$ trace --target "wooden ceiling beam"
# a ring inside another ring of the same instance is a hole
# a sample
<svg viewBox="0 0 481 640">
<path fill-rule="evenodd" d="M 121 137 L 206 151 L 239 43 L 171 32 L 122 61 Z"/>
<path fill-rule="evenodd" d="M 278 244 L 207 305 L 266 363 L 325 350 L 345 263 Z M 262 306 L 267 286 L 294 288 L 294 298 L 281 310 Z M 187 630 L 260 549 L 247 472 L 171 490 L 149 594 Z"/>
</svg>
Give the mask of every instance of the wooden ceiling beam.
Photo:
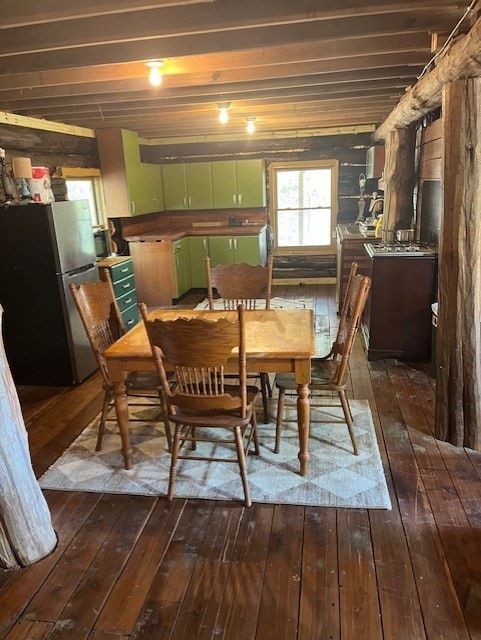
<svg viewBox="0 0 481 640">
<path fill-rule="evenodd" d="M 144 60 L 266 47 L 304 41 L 333 40 L 366 37 L 372 28 L 372 15 L 360 16 L 354 20 L 345 18 L 334 21 L 324 20 L 291 24 L 276 24 L 267 27 L 222 29 L 216 32 L 211 23 L 205 24 L 205 32 L 196 26 L 197 32 L 192 34 L 170 33 L 158 38 L 157 32 L 151 37 L 146 36 L 136 40 L 130 24 L 119 25 L 112 36 L 116 41 L 107 43 L 103 33 L 101 42 L 95 42 L 95 33 L 86 32 L 81 39 L 78 35 L 71 40 L 55 41 L 55 34 L 34 40 L 37 48 L 16 35 L 10 43 L 2 41 L 1 66 L 4 74 L 38 71 L 83 66 L 128 62 L 134 60 Z M 440 30 L 457 15 L 452 9 L 440 9 L 436 12 L 413 9 L 410 14 L 405 13 L 383 14 L 376 19 L 376 31 L 385 35 Z M 191 11 L 195 11 L 195 6 L 186 13 L 192 21 Z M 235 1 L 241 11 L 244 5 Z M 56 24 L 55 31 L 61 31 Z M 120 34 L 127 34 L 123 39 Z"/>
<path fill-rule="evenodd" d="M 229 97 L 229 91 L 207 93 L 204 86 L 201 92 L 194 92 L 192 88 L 167 92 L 139 91 L 130 91 L 111 93 L 95 93 L 95 86 L 85 87 L 81 94 L 53 96 L 21 96 L 20 99 L 1 100 L 5 109 L 13 111 L 21 110 L 26 107 L 31 111 L 70 106 L 80 112 L 83 104 L 91 107 L 93 102 L 97 105 L 109 105 L 125 103 L 135 109 L 136 104 L 155 103 L 156 108 L 163 109 L 188 105 L 201 105 L 214 102 L 220 102 Z M 306 86 L 316 88 L 320 91 L 335 86 L 349 85 L 355 87 L 356 83 L 390 81 L 394 87 L 405 86 L 415 79 L 415 69 L 409 66 L 367 69 L 342 73 L 320 74 L 316 76 L 299 77 L 294 80 L 288 79 L 273 85 L 273 90 L 284 86 L 288 88 Z M 238 87 L 239 91 L 233 92 L 241 96 L 236 101 L 256 100 L 259 94 L 272 86 L 268 82 L 261 85 L 246 82 Z"/>
<path fill-rule="evenodd" d="M 274 47 L 231 52 L 186 56 L 166 60 L 163 69 L 165 83 L 183 82 L 190 85 L 189 78 L 210 76 L 209 82 L 222 80 L 223 73 L 238 69 L 260 69 L 268 73 L 271 66 L 321 61 L 329 69 L 335 70 L 335 66 L 338 61 L 360 58 L 366 60 L 368 56 L 390 56 L 408 55 L 419 56 L 430 51 L 430 39 L 424 31 L 419 33 L 373 36 L 369 38 L 354 38 L 347 43 L 334 40 L 287 44 Z M 136 79 L 146 82 L 146 70 L 144 62 L 135 62 L 51 70 L 0 75 L 0 91 L 29 88 L 29 92 L 41 87 L 50 87 L 57 88 L 63 85 L 70 87 L 76 84 L 108 82 L 115 87 L 115 83 Z M 378 64 L 384 64 L 381 57 Z M 392 64 L 392 59 L 385 64 Z"/>
<path fill-rule="evenodd" d="M 195 4 L 195 3 L 216 2 L 219 0 L 102 0 L 101 4 L 98 0 L 70 0 L 66 2 L 62 0 L 47 0 L 40 3 L 36 0 L 22 0 L 21 3 L 12 3 L 2 17 L 0 30 L 8 28 L 42 24 L 52 22 L 105 15 L 164 7 Z"/>
<path fill-rule="evenodd" d="M 443 55 L 437 61 L 436 66 L 422 77 L 403 96 L 379 128 L 374 133 L 372 138 L 376 141 L 384 140 L 388 133 L 394 129 L 408 126 L 441 105 L 443 85 L 462 77 L 473 77 L 481 75 L 481 19 L 478 19 L 467 35 L 453 42 Z"/>
</svg>

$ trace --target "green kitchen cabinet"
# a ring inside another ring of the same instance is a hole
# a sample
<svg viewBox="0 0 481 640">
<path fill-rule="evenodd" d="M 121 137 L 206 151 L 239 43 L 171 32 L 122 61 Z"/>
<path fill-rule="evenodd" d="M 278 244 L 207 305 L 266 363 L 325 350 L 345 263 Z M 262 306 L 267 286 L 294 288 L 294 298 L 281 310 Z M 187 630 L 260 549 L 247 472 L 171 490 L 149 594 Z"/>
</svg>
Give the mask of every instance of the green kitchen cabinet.
<svg viewBox="0 0 481 640">
<path fill-rule="evenodd" d="M 162 168 L 160 164 L 146 163 L 141 163 L 142 176 L 143 180 L 144 200 L 144 213 L 150 213 L 164 210 L 164 200 L 162 176 Z"/>
<path fill-rule="evenodd" d="M 213 236 L 209 237 L 209 253 L 211 260 L 211 266 L 215 266 L 219 264 L 229 264 L 235 262 L 243 262 L 254 265 L 263 263 L 261 247 L 261 236 L 256 235 L 254 236 Z"/>
<path fill-rule="evenodd" d="M 255 159 L 251 160 L 219 161 L 212 163 L 213 203 L 214 208 L 250 208 L 266 206 L 266 190 L 265 165 L 263 160 Z"/>
<path fill-rule="evenodd" d="M 197 237 L 189 237 L 191 277 L 191 284 L 192 288 L 207 288 L 207 279 L 206 274 L 205 259 L 209 254 L 209 239 L 207 236 Z"/>
<path fill-rule="evenodd" d="M 213 209 L 212 174 L 212 166 L 210 162 L 200 162 L 198 163 L 185 163 L 167 164 L 162 166 L 165 206 L 165 210 L 208 209 Z"/>
<path fill-rule="evenodd" d="M 176 298 L 180 297 L 191 288 L 191 275 L 189 238 L 185 238 L 174 242 L 172 250 L 173 254 L 176 294 Z"/>
<path fill-rule="evenodd" d="M 101 169 L 101 174 L 107 213 L 108 217 L 129 217 L 145 213 L 146 202 L 143 176 L 140 157 L 140 150 L 137 133 L 119 128 L 106 128 L 95 131 L 98 145 Z"/>
</svg>

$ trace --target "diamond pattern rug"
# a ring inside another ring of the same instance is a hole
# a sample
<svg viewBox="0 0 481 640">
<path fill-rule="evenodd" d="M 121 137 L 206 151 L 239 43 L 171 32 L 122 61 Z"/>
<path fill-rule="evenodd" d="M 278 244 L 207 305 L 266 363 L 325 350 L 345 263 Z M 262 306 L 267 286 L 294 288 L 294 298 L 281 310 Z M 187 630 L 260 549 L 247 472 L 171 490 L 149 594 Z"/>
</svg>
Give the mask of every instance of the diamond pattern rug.
<svg viewBox="0 0 481 640">
<path fill-rule="evenodd" d="M 260 456 L 249 455 L 247 461 L 249 483 L 253 502 L 359 508 L 390 509 L 391 505 L 368 401 L 351 401 L 356 436 L 359 444 L 360 456 L 353 455 L 347 427 L 340 419 L 342 412 L 338 406 L 311 410 L 312 419 L 323 423 L 311 425 L 309 473 L 304 477 L 299 475 L 297 428 L 294 423 L 284 423 L 280 454 L 273 453 L 275 425 L 259 423 Z M 158 409 L 145 405 L 132 410 L 135 421 L 131 427 L 134 467 L 128 471 L 124 469 L 117 426 L 114 418 L 108 422 L 101 452 L 95 452 L 98 420 L 92 422 L 39 481 L 42 488 L 52 489 L 161 496 L 166 494 L 170 457 L 167 451 L 163 424 L 159 422 L 146 422 Z M 217 462 L 179 461 L 175 497 L 244 500 L 237 464 Z M 233 450 L 228 446 L 199 443 L 198 454 L 206 447 L 216 447 L 215 456 L 230 457 Z M 287 409 L 286 418 L 295 418 L 295 412 Z"/>
</svg>

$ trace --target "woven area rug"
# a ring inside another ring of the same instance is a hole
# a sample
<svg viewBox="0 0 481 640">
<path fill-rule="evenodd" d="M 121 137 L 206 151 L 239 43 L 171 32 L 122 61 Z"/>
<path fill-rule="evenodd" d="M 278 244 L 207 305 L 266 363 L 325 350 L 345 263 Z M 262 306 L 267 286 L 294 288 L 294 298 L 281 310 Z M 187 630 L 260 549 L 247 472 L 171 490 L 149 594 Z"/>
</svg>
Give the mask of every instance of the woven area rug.
<svg viewBox="0 0 481 640">
<path fill-rule="evenodd" d="M 270 305 L 272 309 L 278 309 L 282 308 L 291 309 L 313 309 L 313 299 L 308 298 L 304 298 L 292 300 L 284 299 L 279 297 L 271 298 Z M 209 307 L 208 299 L 206 298 L 194 308 L 196 309 L 201 310 L 207 310 Z M 214 300 L 214 309 L 224 310 L 223 301 L 220 297 L 219 299 Z M 265 308 L 265 304 L 263 300 L 259 300 L 256 307 L 259 309 Z"/>
<path fill-rule="evenodd" d="M 391 505 L 368 402 L 352 400 L 351 404 L 360 456 L 353 455 L 347 428 L 340 420 L 341 409 L 334 407 L 311 410 L 312 419 L 323 423 L 311 425 L 309 474 L 305 477 L 299 475 L 297 427 L 292 423 L 285 423 L 283 430 L 280 454 L 273 453 L 275 427 L 273 423 L 258 425 L 261 452 L 259 456 L 249 455 L 247 461 L 251 497 L 254 502 L 358 508 L 390 509 Z M 117 425 L 113 419 L 108 422 L 101 452 L 95 452 L 98 420 L 93 421 L 50 469 L 40 479 L 40 486 L 45 489 L 52 489 L 161 496 L 166 494 L 170 457 L 167 452 L 163 423 L 144 422 L 146 418 L 155 417 L 156 408 L 144 405 L 133 409 L 132 416 L 135 420 L 131 427 L 134 467 L 128 471 L 124 470 Z M 175 497 L 244 500 L 237 464 L 231 463 L 188 461 L 179 461 Z M 216 447 L 215 456 L 231 457 L 232 448 L 202 442 L 198 447 L 198 453 L 205 447 Z M 295 412 L 288 409 L 285 417 L 295 418 Z"/>
</svg>

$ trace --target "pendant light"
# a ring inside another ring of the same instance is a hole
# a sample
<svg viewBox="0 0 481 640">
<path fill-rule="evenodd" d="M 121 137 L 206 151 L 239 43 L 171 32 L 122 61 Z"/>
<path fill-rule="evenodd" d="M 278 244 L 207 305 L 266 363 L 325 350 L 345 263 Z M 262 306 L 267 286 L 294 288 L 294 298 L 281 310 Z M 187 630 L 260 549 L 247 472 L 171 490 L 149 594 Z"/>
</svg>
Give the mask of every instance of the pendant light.
<svg viewBox="0 0 481 640">
<path fill-rule="evenodd" d="M 146 66 L 150 68 L 149 77 L 149 81 L 152 86 L 160 86 L 162 82 L 162 75 L 160 69 L 163 65 L 163 60 L 152 60 L 154 61 L 145 62 Z"/>
</svg>

